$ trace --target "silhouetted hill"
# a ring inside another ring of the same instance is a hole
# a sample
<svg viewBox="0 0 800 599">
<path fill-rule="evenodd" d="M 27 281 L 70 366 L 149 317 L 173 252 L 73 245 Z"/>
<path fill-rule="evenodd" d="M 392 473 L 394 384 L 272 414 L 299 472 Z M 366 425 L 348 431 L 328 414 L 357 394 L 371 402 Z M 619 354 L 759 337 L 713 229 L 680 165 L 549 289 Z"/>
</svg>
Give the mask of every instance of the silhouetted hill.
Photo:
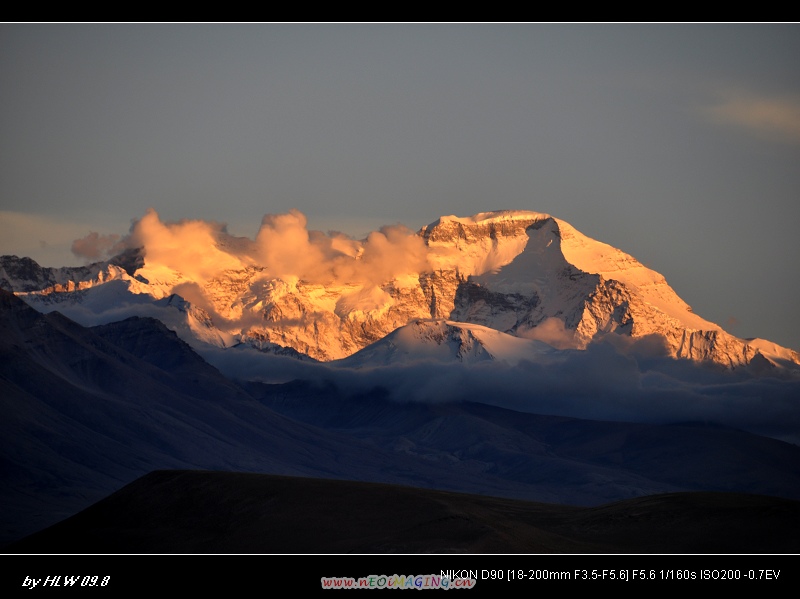
<svg viewBox="0 0 800 599">
<path fill-rule="evenodd" d="M 679 493 L 649 496 L 590 508 L 574 507 L 371 483 L 250 474 L 189 471 L 159 471 L 146 475 L 68 520 L 11 545 L 10 551 L 24 553 L 531 553 L 792 553 L 800 551 L 800 502 L 770 497 L 727 493 Z"/>
</svg>

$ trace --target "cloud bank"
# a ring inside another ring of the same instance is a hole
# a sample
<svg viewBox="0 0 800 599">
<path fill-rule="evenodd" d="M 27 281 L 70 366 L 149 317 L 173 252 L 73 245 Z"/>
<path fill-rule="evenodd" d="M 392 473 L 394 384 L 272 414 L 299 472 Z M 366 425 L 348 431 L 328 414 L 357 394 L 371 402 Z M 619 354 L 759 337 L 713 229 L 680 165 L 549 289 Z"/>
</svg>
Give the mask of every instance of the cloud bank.
<svg viewBox="0 0 800 599">
<path fill-rule="evenodd" d="M 364 396 L 376 392 L 397 402 L 429 402 L 440 403 L 468 401 L 495 405 L 519 411 L 597 420 L 654 423 L 702 422 L 735 428 L 800 444 L 800 377 L 790 374 L 761 377 L 746 368 L 732 371 L 665 357 L 656 340 L 622 341 L 611 335 L 605 340 L 591 344 L 584 350 L 565 350 L 542 362 L 523 361 L 513 366 L 501 362 L 487 361 L 466 365 L 459 363 L 421 362 L 413 365 L 385 366 L 358 370 L 336 367 L 335 363 L 304 362 L 244 348 L 203 351 L 204 357 L 226 374 L 234 378 L 275 383 L 296 380 L 313 381 L 322 390 L 334 387 L 345 396 Z"/>
<path fill-rule="evenodd" d="M 125 249 L 142 247 L 148 265 L 165 266 L 198 281 L 208 281 L 222 271 L 257 266 L 266 268 L 270 277 L 295 282 L 299 280 L 324 284 L 380 284 L 409 273 L 415 273 L 429 269 L 428 249 L 421 238 L 408 228 L 400 225 L 385 226 L 371 233 L 364 240 L 356 240 L 334 231 L 326 233 L 308 229 L 307 217 L 297 210 L 264 216 L 254 239 L 230 236 L 224 223 L 200 220 L 183 220 L 175 222 L 163 222 L 155 210 L 150 209 L 142 218 L 134 221 L 129 234 L 122 238 L 117 235 L 101 235 L 95 232 L 72 242 L 73 253 L 89 261 L 110 257 Z"/>
</svg>

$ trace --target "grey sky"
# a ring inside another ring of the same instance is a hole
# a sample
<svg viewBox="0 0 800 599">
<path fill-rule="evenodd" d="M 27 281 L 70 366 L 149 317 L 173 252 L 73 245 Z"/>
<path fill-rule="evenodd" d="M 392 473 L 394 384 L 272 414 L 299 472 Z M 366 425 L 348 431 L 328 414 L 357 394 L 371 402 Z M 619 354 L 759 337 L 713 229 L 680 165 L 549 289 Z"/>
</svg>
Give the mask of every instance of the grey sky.
<svg viewBox="0 0 800 599">
<path fill-rule="evenodd" d="M 297 208 L 308 216 L 311 228 L 338 229 L 358 237 L 383 224 L 402 223 L 415 230 L 444 214 L 468 215 L 501 208 L 544 211 L 568 221 L 583 233 L 624 250 L 661 273 L 697 313 L 742 337 L 761 336 L 800 350 L 799 281 L 800 234 L 800 25 L 2 25 L 0 34 L 0 253 L 27 254 L 50 266 L 76 263 L 69 242 L 90 232 L 122 233 L 152 205 L 166 221 L 184 218 L 224 221 L 234 234 L 254 236 L 263 215 Z"/>
</svg>

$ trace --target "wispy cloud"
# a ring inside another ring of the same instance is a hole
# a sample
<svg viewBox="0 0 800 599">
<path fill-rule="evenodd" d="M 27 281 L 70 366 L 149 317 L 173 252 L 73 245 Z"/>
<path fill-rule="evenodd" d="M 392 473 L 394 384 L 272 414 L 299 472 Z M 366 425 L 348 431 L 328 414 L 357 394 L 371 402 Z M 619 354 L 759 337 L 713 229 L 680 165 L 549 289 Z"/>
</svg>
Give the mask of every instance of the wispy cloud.
<svg viewBox="0 0 800 599">
<path fill-rule="evenodd" d="M 113 256 L 124 248 L 120 246 L 120 234 L 102 235 L 93 231 L 83 238 L 74 240 L 70 249 L 74 255 L 92 261 L 96 261 Z"/>
<path fill-rule="evenodd" d="M 721 93 L 721 100 L 716 105 L 704 108 L 704 112 L 713 122 L 741 127 L 763 137 L 788 142 L 800 142 L 800 96 L 790 96 L 768 97 L 739 91 Z"/>
</svg>

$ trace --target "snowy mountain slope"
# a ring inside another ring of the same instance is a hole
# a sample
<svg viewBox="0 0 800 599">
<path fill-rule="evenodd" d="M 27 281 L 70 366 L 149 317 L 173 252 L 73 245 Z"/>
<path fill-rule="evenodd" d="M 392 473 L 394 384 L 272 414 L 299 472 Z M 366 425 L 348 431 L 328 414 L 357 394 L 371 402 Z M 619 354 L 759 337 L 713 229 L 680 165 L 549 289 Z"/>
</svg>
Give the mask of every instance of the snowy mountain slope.
<svg viewBox="0 0 800 599">
<path fill-rule="evenodd" d="M 476 323 L 517 335 L 559 342 L 581 349 L 598 337 L 611 332 L 635 338 L 655 334 L 665 339 L 673 356 L 701 361 L 708 360 L 732 367 L 745 365 L 760 351 L 773 362 L 780 357 L 800 363 L 797 353 L 781 348 L 755 347 L 724 332 L 720 327 L 697 316 L 666 282 L 664 277 L 617 249 L 584 236 L 564 221 L 539 213 L 512 211 L 479 214 L 468 219 L 444 217 L 422 231 L 429 243 L 440 250 L 439 267 L 464 280 L 457 286 L 450 319 Z M 536 328 L 542 325 L 552 325 L 552 319 L 557 319 L 563 332 L 560 339 Z M 471 270 L 466 272 L 461 269 L 466 264 Z"/>
<path fill-rule="evenodd" d="M 480 325 L 440 320 L 418 320 L 397 329 L 382 339 L 370 345 L 349 357 L 333 362 L 334 365 L 351 368 L 358 368 L 392 364 L 411 364 L 424 361 L 450 362 L 455 361 L 467 364 L 485 360 L 498 360 L 514 365 L 524 359 L 533 361 L 540 360 L 558 351 L 541 341 L 520 338 Z"/>
<path fill-rule="evenodd" d="M 144 265 L 141 253 L 135 250 L 129 250 L 106 262 L 99 262 L 81 267 L 43 268 L 30 258 L 13 256 L 0 256 L 0 288 L 16 292 L 37 292 L 43 294 L 64 292 L 85 288 L 111 280 L 124 277 L 123 273 L 131 276 Z"/>
<path fill-rule="evenodd" d="M 567 223 L 544 213 L 524 211 L 495 211 L 467 217 L 443 216 L 394 248 L 375 258 L 368 251 L 380 238 L 385 248 L 391 241 L 377 235 L 362 242 L 328 239 L 326 248 L 333 258 L 326 268 L 308 269 L 305 278 L 286 267 L 288 248 L 258 250 L 266 234 L 253 241 L 219 234 L 205 265 L 202 254 L 191 254 L 192 263 L 171 262 L 167 251 L 129 252 L 123 268 L 119 259 L 78 269 L 42 269 L 30 260 L 3 256 L 0 284 L 43 312 L 57 309 L 85 325 L 105 323 L 132 315 L 156 316 L 196 348 L 206 343 L 220 348 L 245 343 L 267 352 L 303 355 L 322 361 L 341 360 L 383 339 L 400 327 L 432 319 L 461 324 L 448 326 L 480 325 L 518 338 L 541 341 L 559 349 L 580 349 L 610 333 L 635 340 L 655 335 L 662 339 L 672 357 L 714 362 L 734 369 L 755 359 L 767 369 L 800 364 L 798 353 L 769 342 L 738 339 L 694 313 L 661 276 L 624 252 L 583 235 Z"/>
</svg>

